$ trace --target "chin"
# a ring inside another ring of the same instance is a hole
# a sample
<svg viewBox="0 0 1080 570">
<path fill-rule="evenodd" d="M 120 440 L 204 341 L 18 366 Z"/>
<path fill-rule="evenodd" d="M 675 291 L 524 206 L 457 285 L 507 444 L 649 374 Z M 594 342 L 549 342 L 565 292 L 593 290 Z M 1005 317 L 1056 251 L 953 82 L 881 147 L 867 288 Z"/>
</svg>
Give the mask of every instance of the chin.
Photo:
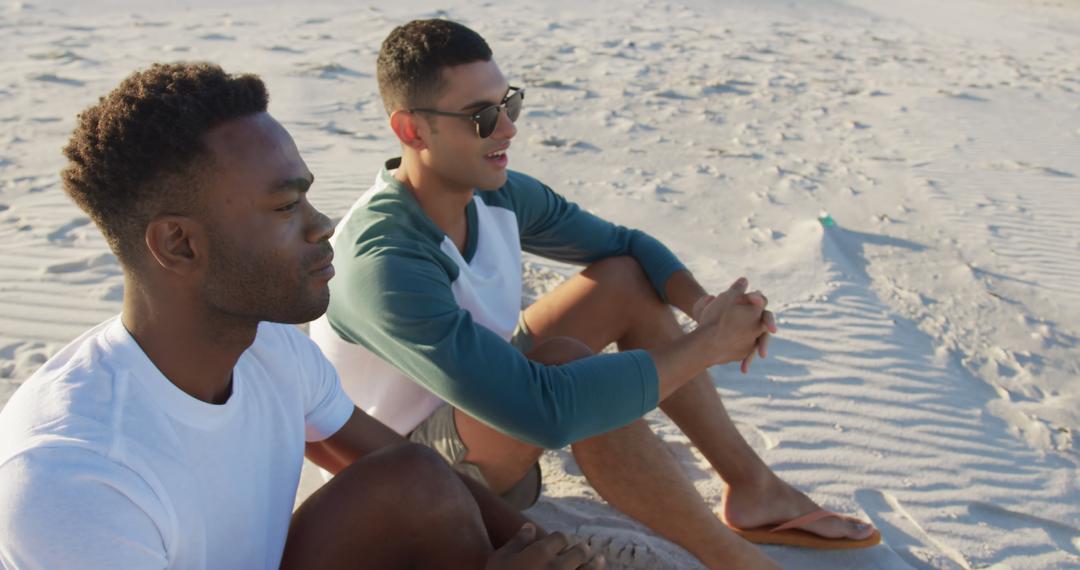
<svg viewBox="0 0 1080 570">
<path fill-rule="evenodd" d="M 329 300 L 329 289 L 325 288 L 319 296 L 306 299 L 302 302 L 298 302 L 292 305 L 288 311 L 281 311 L 269 318 L 262 319 L 273 322 L 287 324 L 301 324 L 310 322 L 315 320 L 324 314 L 328 308 Z"/>
<path fill-rule="evenodd" d="M 477 189 L 483 191 L 494 191 L 499 189 L 505 185 L 508 177 L 506 172 L 504 169 L 499 175 L 487 178 L 483 183 L 476 186 Z"/>
</svg>

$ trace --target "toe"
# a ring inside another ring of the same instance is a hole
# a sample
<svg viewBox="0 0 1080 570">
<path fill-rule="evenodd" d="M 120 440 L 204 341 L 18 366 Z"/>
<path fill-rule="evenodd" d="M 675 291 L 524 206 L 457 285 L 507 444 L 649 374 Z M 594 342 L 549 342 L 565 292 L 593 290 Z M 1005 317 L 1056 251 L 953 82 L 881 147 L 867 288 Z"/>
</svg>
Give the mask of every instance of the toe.
<svg viewBox="0 0 1080 570">
<path fill-rule="evenodd" d="M 874 527 L 870 524 L 858 520 L 852 519 L 847 522 L 849 530 L 846 536 L 851 539 L 860 540 L 870 537 L 874 532 Z"/>
</svg>

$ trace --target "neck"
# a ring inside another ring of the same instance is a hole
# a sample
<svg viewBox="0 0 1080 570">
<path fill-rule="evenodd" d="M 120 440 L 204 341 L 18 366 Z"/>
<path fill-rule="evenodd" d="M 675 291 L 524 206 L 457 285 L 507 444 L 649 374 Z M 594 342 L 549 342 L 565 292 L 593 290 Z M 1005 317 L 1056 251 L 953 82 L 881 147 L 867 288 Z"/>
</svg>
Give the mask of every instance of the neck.
<svg viewBox="0 0 1080 570">
<path fill-rule="evenodd" d="M 412 192 L 423 210 L 434 223 L 458 245 L 460 249 L 464 247 L 464 235 L 467 230 L 466 219 L 466 207 L 473 197 L 473 189 L 453 185 L 429 170 L 424 168 L 418 157 L 411 153 L 406 153 L 394 175 L 397 180 L 405 184 Z"/>
<path fill-rule="evenodd" d="M 122 317 L 122 322 L 143 351 L 167 379 L 187 394 L 202 401 L 214 404 L 224 403 L 232 392 L 232 371 L 241 354 L 254 342 L 258 321 L 225 316 L 199 302 L 197 296 L 177 288 L 164 288 L 144 287 L 126 275 Z"/>
</svg>

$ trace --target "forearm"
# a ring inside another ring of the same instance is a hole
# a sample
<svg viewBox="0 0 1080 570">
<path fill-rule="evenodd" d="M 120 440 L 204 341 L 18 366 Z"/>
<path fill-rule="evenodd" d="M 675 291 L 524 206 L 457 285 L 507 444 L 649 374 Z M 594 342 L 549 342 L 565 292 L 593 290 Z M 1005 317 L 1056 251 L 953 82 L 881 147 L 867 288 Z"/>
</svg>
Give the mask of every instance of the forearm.
<svg viewBox="0 0 1080 570">
<path fill-rule="evenodd" d="M 674 273 L 667 281 L 665 288 L 665 293 L 670 304 L 674 306 L 692 318 L 697 318 L 693 313 L 694 305 L 703 297 L 708 294 L 688 270 L 681 270 Z"/>
<path fill-rule="evenodd" d="M 467 476 L 459 474 L 462 480 L 470 490 L 479 509 L 492 544 L 494 548 L 499 548 L 517 533 L 524 523 L 531 522 L 519 511 L 508 504 L 482 484 Z M 537 526 L 538 537 L 546 534 Z"/>
<path fill-rule="evenodd" d="M 308 442 L 305 446 L 305 454 L 306 458 L 319 467 L 335 475 L 350 464 L 337 454 L 328 446 L 323 442 Z"/>
<path fill-rule="evenodd" d="M 712 333 L 709 329 L 715 325 L 701 327 L 665 345 L 648 351 L 654 362 L 659 378 L 659 398 L 661 402 L 692 378 L 718 361 L 713 342 L 710 338 Z"/>
</svg>

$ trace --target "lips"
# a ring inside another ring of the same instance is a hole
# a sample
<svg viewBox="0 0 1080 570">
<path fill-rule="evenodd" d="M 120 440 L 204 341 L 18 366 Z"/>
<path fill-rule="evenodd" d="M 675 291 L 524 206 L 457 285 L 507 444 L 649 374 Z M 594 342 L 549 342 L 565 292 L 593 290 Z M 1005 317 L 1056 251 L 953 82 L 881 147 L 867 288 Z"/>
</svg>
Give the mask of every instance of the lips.
<svg viewBox="0 0 1080 570">
<path fill-rule="evenodd" d="M 329 253 L 313 265 L 309 273 L 315 276 L 333 276 L 335 271 L 332 262 L 334 256 L 332 250 Z"/>
<path fill-rule="evenodd" d="M 492 162 L 498 167 L 503 168 L 508 164 L 508 158 L 506 153 L 510 145 L 508 144 L 483 156 L 485 159 Z"/>
</svg>

